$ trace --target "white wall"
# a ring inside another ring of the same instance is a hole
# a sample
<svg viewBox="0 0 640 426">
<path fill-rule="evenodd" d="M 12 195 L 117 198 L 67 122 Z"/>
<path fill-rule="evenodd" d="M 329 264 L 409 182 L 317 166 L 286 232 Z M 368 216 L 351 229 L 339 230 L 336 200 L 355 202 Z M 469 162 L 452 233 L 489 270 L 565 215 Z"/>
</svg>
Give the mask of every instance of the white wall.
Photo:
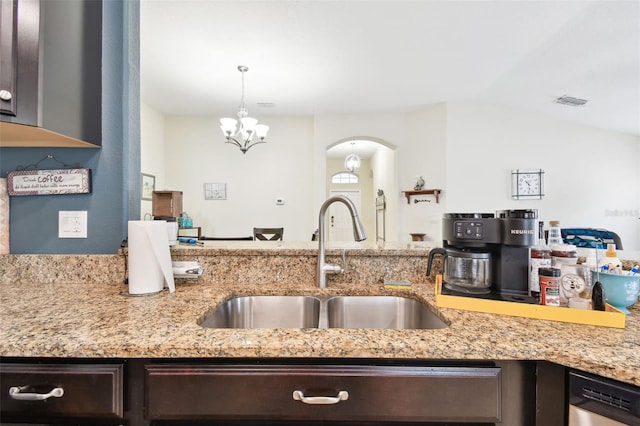
<svg viewBox="0 0 640 426">
<path fill-rule="evenodd" d="M 307 241 L 317 226 L 318 209 L 327 196 L 326 149 L 337 142 L 354 137 L 383 141 L 394 149 L 395 165 L 374 178 L 374 191 L 384 183 L 389 209 L 387 218 L 398 217 L 387 223 L 387 241 L 410 241 L 410 233 L 425 232 L 433 245 L 441 245 L 441 217 L 444 212 L 492 212 L 503 209 L 536 208 L 542 220 L 558 219 L 563 226 L 608 228 L 622 234 L 625 250 L 640 250 L 640 171 L 640 137 L 609 132 L 495 105 L 466 103 L 451 103 L 427 107 L 408 113 L 364 115 L 299 117 L 269 117 L 262 119 L 271 126 L 268 144 L 255 146 L 245 156 L 236 148 L 224 142 L 215 117 L 164 117 L 165 173 L 154 171 L 156 161 L 146 158 L 162 138 L 162 117 L 143 107 L 142 124 L 143 146 L 143 172 L 157 175 L 157 189 L 174 189 L 184 191 L 184 207 L 206 236 L 229 236 L 250 235 L 252 226 L 285 226 L 285 241 Z M 543 200 L 513 201 L 510 195 L 510 171 L 517 168 L 542 168 L 545 172 L 546 195 Z M 412 190 L 418 176 L 424 176 L 426 187 L 443 189 L 439 202 L 408 204 L 401 190 Z M 203 186 L 205 182 L 227 182 L 227 201 L 205 201 Z M 285 206 L 275 206 L 277 196 L 285 199 Z M 374 239 L 375 228 L 367 230 Z"/>
<path fill-rule="evenodd" d="M 492 211 L 503 209 L 534 208 L 548 225 L 548 220 L 559 220 L 562 227 L 597 227 L 612 230 L 621 235 L 625 250 L 640 248 L 640 147 L 640 138 L 596 129 L 513 109 L 485 104 L 453 103 L 447 105 L 446 206 L 449 212 Z M 545 172 L 545 197 L 541 200 L 516 201 L 511 199 L 511 170 L 519 168 L 542 168 Z"/>
<path fill-rule="evenodd" d="M 268 118 L 269 127 L 268 143 L 257 145 L 244 154 L 236 146 L 226 143 L 220 131 L 218 120 L 212 117 L 188 117 L 172 116 L 165 119 L 167 145 L 166 162 L 168 189 L 183 191 L 183 209 L 192 217 L 194 226 L 201 226 L 203 235 L 210 237 L 251 236 L 253 227 L 284 227 L 284 239 L 291 241 L 307 241 L 317 226 L 313 219 L 311 183 L 313 181 L 311 163 L 312 119 L 307 117 Z M 227 200 L 204 200 L 204 183 L 227 183 Z M 276 198 L 283 198 L 285 205 L 276 205 Z"/>
<path fill-rule="evenodd" d="M 141 101 L 141 103 L 141 164 L 141 172 L 155 176 L 156 189 L 160 189 L 166 186 L 165 173 L 166 169 L 165 162 L 165 116 Z M 144 219 L 145 215 L 151 216 L 152 211 L 152 202 L 147 200 L 141 200 L 141 219 Z"/>
<path fill-rule="evenodd" d="M 443 191 L 437 204 L 434 196 L 421 196 L 412 198 L 410 204 L 403 196 L 400 208 L 400 241 L 410 241 L 410 233 L 425 233 L 427 241 L 438 247 L 442 244 L 442 214 L 447 211 L 447 200 L 451 191 L 448 185 L 446 172 L 447 168 L 447 129 L 446 125 L 447 109 L 445 103 L 418 110 L 407 115 L 406 124 L 410 138 L 409 149 L 398 150 L 399 176 L 400 190 L 412 190 L 419 176 L 422 176 L 425 181 L 424 189 L 439 189 Z M 431 202 L 414 203 L 415 199 L 427 199 Z"/>
<path fill-rule="evenodd" d="M 314 175 L 318 176 L 314 183 L 314 207 L 317 211 L 327 195 L 324 181 L 326 173 L 325 166 L 326 149 L 338 141 L 357 138 L 371 140 L 382 143 L 398 152 L 402 150 L 402 145 L 411 142 L 405 137 L 406 128 L 404 114 L 398 114 L 340 115 L 326 115 L 314 117 L 314 158 L 318 159 L 314 163 Z M 402 195 L 395 184 L 393 190 L 385 191 L 389 208 L 389 217 L 393 218 L 395 206 L 399 205 Z M 399 237 L 388 221 L 387 234 L 387 241 L 399 241 Z M 387 172 L 393 175 L 388 178 L 394 182 L 398 181 L 397 177 L 399 168 Z M 371 239 L 375 239 L 375 228 L 367 231 Z"/>
<path fill-rule="evenodd" d="M 372 188 L 374 193 L 373 195 L 374 207 L 378 189 L 382 190 L 385 196 L 385 202 L 386 206 L 384 214 L 385 227 L 384 234 L 385 241 L 398 241 L 398 197 L 396 196 L 397 188 L 397 168 L 395 151 L 385 146 L 380 146 L 376 151 L 371 159 L 372 166 L 373 180 Z M 376 235 L 375 230 L 375 217 L 374 220 L 374 227 L 368 228 L 369 238 L 374 239 Z M 382 229 L 382 223 L 379 228 Z M 377 220 L 384 220 L 380 218 Z"/>
</svg>

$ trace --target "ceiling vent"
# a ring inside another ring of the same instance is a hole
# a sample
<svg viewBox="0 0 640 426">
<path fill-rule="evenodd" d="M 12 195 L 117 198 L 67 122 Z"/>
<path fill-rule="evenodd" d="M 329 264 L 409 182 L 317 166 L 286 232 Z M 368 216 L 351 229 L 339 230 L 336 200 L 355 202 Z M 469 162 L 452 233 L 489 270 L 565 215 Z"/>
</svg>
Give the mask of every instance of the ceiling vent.
<svg viewBox="0 0 640 426">
<path fill-rule="evenodd" d="M 261 108 L 273 108 L 275 107 L 275 103 L 273 102 L 257 102 L 256 105 Z"/>
<path fill-rule="evenodd" d="M 584 106 L 587 102 L 587 100 L 568 96 L 567 95 L 563 95 L 555 100 L 555 102 L 561 104 L 575 107 L 578 106 Z"/>
</svg>

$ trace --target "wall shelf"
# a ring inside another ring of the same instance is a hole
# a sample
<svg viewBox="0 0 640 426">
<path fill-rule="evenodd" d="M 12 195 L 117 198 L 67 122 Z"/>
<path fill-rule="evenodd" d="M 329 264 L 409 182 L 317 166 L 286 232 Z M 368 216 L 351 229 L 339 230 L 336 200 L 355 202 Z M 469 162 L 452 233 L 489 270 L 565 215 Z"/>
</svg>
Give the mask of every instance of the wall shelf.
<svg viewBox="0 0 640 426">
<path fill-rule="evenodd" d="M 410 200 L 412 196 L 423 195 L 434 195 L 437 204 L 438 202 L 439 204 L 439 196 L 442 190 L 440 189 L 427 189 L 423 190 L 418 190 L 402 191 L 407 199 L 407 203 L 410 204 Z"/>
</svg>

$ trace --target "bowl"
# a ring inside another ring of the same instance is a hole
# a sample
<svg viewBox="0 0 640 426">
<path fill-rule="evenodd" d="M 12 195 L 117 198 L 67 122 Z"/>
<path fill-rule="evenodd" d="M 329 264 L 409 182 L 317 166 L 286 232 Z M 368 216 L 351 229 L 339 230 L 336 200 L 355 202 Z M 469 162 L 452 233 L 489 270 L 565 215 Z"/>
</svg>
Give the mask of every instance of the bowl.
<svg viewBox="0 0 640 426">
<path fill-rule="evenodd" d="M 603 286 L 607 302 L 617 308 L 625 308 L 630 306 L 637 302 L 640 291 L 640 275 L 626 275 L 627 272 L 620 274 L 605 273 L 593 270 L 592 277 L 593 282 L 599 281 Z"/>
</svg>

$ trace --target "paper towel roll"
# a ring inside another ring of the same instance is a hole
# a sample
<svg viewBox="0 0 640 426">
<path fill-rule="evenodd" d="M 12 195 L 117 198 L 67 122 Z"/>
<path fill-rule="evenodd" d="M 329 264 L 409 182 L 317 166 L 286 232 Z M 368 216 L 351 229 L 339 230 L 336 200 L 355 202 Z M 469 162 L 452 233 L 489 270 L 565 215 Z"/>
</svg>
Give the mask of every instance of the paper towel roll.
<svg viewBox="0 0 640 426">
<path fill-rule="evenodd" d="M 170 252 L 167 237 L 167 226 L 166 221 L 128 221 L 128 270 L 129 274 L 128 281 L 129 293 L 138 295 L 155 293 L 161 291 L 166 285 L 170 292 L 175 292 L 175 287 Z"/>
</svg>

